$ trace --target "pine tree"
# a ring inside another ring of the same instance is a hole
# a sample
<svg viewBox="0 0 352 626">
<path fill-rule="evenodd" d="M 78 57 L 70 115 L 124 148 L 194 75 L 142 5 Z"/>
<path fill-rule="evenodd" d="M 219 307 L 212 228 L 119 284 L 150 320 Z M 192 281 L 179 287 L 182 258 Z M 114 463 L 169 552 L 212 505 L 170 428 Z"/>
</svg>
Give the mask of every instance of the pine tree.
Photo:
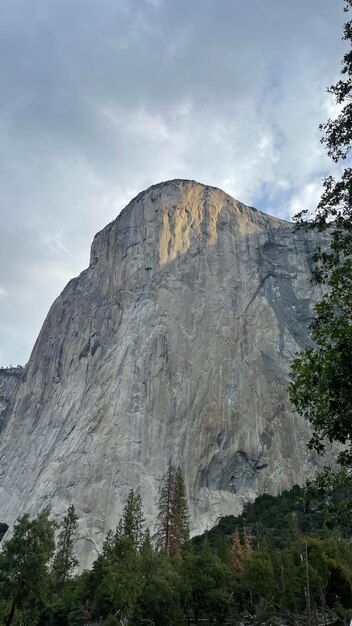
<svg viewBox="0 0 352 626">
<path fill-rule="evenodd" d="M 183 546 L 185 546 L 189 540 L 189 516 L 184 477 L 181 466 L 178 466 L 175 473 L 175 481 L 173 503 L 174 510 L 175 532 L 176 543 L 175 544 L 176 553 L 180 553 Z"/>
<path fill-rule="evenodd" d="M 61 597 L 63 596 L 65 585 L 68 579 L 71 577 L 74 570 L 78 566 L 78 561 L 74 555 L 74 546 L 77 539 L 78 519 L 73 504 L 68 509 L 66 514 L 61 523 L 61 529 L 58 538 L 57 548 L 52 567 L 52 569 L 56 590 Z"/>
<path fill-rule="evenodd" d="M 145 534 L 145 522 L 143 514 L 141 496 L 135 493 L 132 488 L 129 493 L 123 512 L 120 533 L 122 532 L 123 537 L 130 540 L 135 550 L 139 551 L 143 543 Z"/>
<path fill-rule="evenodd" d="M 116 532 L 115 535 L 111 529 L 110 529 L 107 534 L 104 541 L 101 552 L 98 556 L 96 560 L 94 561 L 92 569 L 93 575 L 98 580 L 101 576 L 102 569 L 105 563 L 109 561 L 113 560 L 113 556 L 115 551 L 116 543 Z"/>
<path fill-rule="evenodd" d="M 148 528 L 145 532 L 140 552 L 142 557 L 153 555 L 154 555 L 154 551 L 151 536 L 149 529 Z"/>
<path fill-rule="evenodd" d="M 166 473 L 162 481 L 160 491 L 158 520 L 156 536 L 156 542 L 159 550 L 164 550 L 168 556 L 180 555 L 183 547 L 189 539 L 189 533 L 188 510 L 184 479 L 181 467 L 176 467 L 170 462 Z"/>
<path fill-rule="evenodd" d="M 174 513 L 173 504 L 175 489 L 175 469 L 171 462 L 170 462 L 166 473 L 162 480 L 161 484 L 159 500 L 159 506 L 158 521 L 156 537 L 156 543 L 159 550 L 164 550 L 167 555 L 171 555 L 173 551 L 175 542 L 174 531 L 175 526 L 174 521 Z"/>
<path fill-rule="evenodd" d="M 121 518 L 114 533 L 110 530 L 105 541 L 102 552 L 93 568 L 92 585 L 92 592 L 96 609 L 103 618 L 119 615 L 118 623 L 130 623 L 130 618 L 134 610 L 143 585 L 147 583 L 147 577 L 144 570 L 148 571 L 150 554 L 153 556 L 149 533 L 145 528 L 141 497 L 132 489 L 128 494 Z"/>
</svg>

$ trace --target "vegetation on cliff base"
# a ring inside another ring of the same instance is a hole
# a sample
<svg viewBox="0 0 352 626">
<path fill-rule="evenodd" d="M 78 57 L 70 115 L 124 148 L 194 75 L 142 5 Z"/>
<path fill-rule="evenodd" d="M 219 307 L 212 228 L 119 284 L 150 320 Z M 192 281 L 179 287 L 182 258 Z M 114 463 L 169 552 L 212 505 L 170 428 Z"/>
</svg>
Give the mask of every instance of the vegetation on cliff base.
<svg viewBox="0 0 352 626">
<path fill-rule="evenodd" d="M 352 616 L 352 546 L 344 537 L 344 529 L 330 523 L 330 504 L 342 494 L 335 493 L 328 499 L 321 495 L 306 506 L 303 489 L 297 487 L 278 497 L 262 496 L 247 506 L 242 516 L 225 518 L 213 529 L 201 537 L 185 539 L 180 550 L 170 551 L 163 545 L 158 548 L 145 525 L 141 499 L 134 491 L 129 493 L 122 517 L 115 530 L 108 533 L 101 553 L 90 570 L 73 576 L 74 558 L 72 548 L 77 518 L 74 507 L 70 507 L 62 522 L 55 556 L 53 539 L 54 527 L 46 511 L 33 521 L 24 515 L 18 522 L 0 557 L 0 623 L 8 625 L 45 626 L 132 625 L 152 624 L 156 626 L 196 624 L 237 624 L 241 621 L 250 624 L 322 624 L 326 623 L 347 624 Z M 178 470 L 178 480 L 183 481 L 182 473 Z M 182 495 L 183 514 L 185 501 Z"/>
<path fill-rule="evenodd" d="M 23 515 L 15 524 L 12 538 L 6 542 L 0 555 L 0 595 L 2 623 L 9 626 L 16 621 L 19 614 L 23 624 L 27 615 L 31 615 L 32 624 L 39 623 L 47 602 L 49 594 L 49 563 L 55 549 L 54 536 L 54 530 L 55 524 L 49 520 L 49 510 L 45 510 L 35 519 L 31 520 L 27 514 Z"/>
<path fill-rule="evenodd" d="M 54 524 L 45 510 L 34 520 L 25 515 L 20 518 L 0 555 L 0 621 L 7 626 L 71 626 L 101 624 L 106 626 L 150 624 L 157 626 L 206 623 L 211 624 L 315 624 L 348 624 L 352 616 L 351 479 L 352 455 L 352 167 L 346 167 L 338 181 L 330 176 L 324 181 L 324 191 L 315 218 L 304 226 L 331 233 L 331 247 L 316 250 L 315 281 L 328 286 L 328 291 L 317 306 L 311 334 L 317 346 L 301 354 L 294 361 L 291 397 L 300 413 L 309 420 L 313 428 L 311 447 L 322 453 L 326 440 L 346 445 L 338 457 L 343 470 L 333 477 L 327 470 L 307 491 L 296 488 L 277 497 L 263 496 L 247 506 L 241 516 L 225 518 L 204 536 L 189 540 L 187 505 L 182 471 L 170 465 L 161 486 L 156 547 L 145 524 L 140 496 L 131 491 L 116 530 L 108 533 L 102 551 L 91 570 L 74 576 L 77 521 L 74 506 L 70 507 L 62 523 L 55 555 Z M 342 79 L 330 89 L 342 109 L 338 117 L 322 126 L 329 154 L 335 162 L 346 159 L 352 146 L 352 50 L 344 56 Z M 352 24 L 351 20 L 345 24 L 344 39 L 352 43 Z M 346 12 L 352 7 L 352 0 L 345 0 Z"/>
</svg>

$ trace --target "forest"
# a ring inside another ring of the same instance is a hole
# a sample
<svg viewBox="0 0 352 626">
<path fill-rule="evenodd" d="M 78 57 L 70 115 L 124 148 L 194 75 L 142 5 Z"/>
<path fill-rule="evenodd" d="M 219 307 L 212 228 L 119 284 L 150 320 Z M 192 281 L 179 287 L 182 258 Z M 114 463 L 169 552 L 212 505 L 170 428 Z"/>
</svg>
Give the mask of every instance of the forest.
<svg viewBox="0 0 352 626">
<path fill-rule="evenodd" d="M 35 520 L 24 515 L 17 522 L 12 536 L 5 544 L 0 556 L 0 620 L 5 625 L 50 626 L 71 626 L 101 624 L 105 626 L 151 624 L 155 626 L 197 624 L 313 624 L 348 624 L 352 616 L 352 547 L 348 539 L 351 518 L 344 513 L 345 502 L 350 501 L 349 485 L 340 485 L 328 491 L 313 487 L 310 492 L 297 486 L 277 497 L 263 495 L 247 506 L 239 517 L 223 518 L 217 526 L 203 535 L 190 540 L 187 504 L 182 470 L 170 464 L 161 482 L 158 521 L 153 537 L 145 525 L 141 497 L 131 489 L 122 516 L 114 531 L 107 534 L 102 551 L 91 569 L 78 574 L 74 548 L 78 535 L 78 520 L 73 504 L 68 510 L 58 529 L 50 519 L 49 510 L 43 511 Z"/>
</svg>

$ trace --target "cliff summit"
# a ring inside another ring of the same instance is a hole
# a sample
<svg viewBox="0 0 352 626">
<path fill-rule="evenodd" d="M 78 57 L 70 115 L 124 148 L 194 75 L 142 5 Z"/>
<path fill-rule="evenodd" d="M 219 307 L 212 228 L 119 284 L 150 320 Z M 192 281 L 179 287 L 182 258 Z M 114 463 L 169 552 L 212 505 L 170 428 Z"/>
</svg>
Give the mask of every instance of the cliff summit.
<svg viewBox="0 0 352 626">
<path fill-rule="evenodd" d="M 191 181 L 174 180 L 151 187 L 137 196 L 93 241 L 89 268 L 69 283 L 51 307 L 24 373 L 3 382 L 3 426 L 0 436 L 0 521 L 10 524 L 24 511 L 34 514 L 48 504 L 58 516 L 73 502 L 79 515 L 80 531 L 79 548 L 83 565 L 89 565 L 100 549 L 108 528 L 115 527 L 131 487 L 141 492 L 149 524 L 154 522 L 160 480 L 170 459 L 184 468 L 193 532 L 200 532 L 214 524 L 221 515 L 240 513 L 243 503 L 266 491 L 274 495 L 296 483 L 301 483 L 314 472 L 315 460 L 307 450 L 308 427 L 304 420 L 292 412 L 287 393 L 289 366 L 295 352 L 309 346 L 308 326 L 315 297 L 310 281 L 311 258 L 316 241 L 312 232 L 295 231 L 292 224 L 264 214 L 237 201 L 220 190 Z"/>
</svg>

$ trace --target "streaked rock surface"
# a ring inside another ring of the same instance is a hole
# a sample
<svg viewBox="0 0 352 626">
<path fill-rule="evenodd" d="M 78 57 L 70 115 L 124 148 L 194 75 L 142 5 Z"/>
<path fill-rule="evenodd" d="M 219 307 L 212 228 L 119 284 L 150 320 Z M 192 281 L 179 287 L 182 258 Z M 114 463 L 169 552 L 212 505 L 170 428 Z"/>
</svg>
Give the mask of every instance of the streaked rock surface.
<svg viewBox="0 0 352 626">
<path fill-rule="evenodd" d="M 11 411 L 13 402 L 16 394 L 17 388 L 24 374 L 24 368 L 17 366 L 18 367 L 0 368 L 0 433 L 1 431 L 7 416 Z"/>
<path fill-rule="evenodd" d="M 58 516 L 73 502 L 80 517 L 82 566 L 89 565 L 100 548 L 107 530 L 116 525 L 130 487 L 140 489 L 149 523 L 153 523 L 159 483 L 169 459 L 184 466 L 191 513 L 192 532 L 199 532 L 214 524 L 220 515 L 239 512 L 245 501 L 262 492 L 277 493 L 312 474 L 315 462 L 304 447 L 308 434 L 306 422 L 291 411 L 287 395 L 289 365 L 294 353 L 309 344 L 307 327 L 311 316 L 312 293 L 310 267 L 314 244 L 311 233 L 295 232 L 292 225 L 243 205 L 217 189 L 189 181 L 176 180 L 157 185 L 138 195 L 111 224 L 97 234 L 92 244 L 90 267 L 70 282 L 52 306 L 35 345 L 25 375 L 14 394 L 13 407 L 0 436 L 0 499 L 1 521 L 11 524 L 24 510 L 33 514 L 49 503 Z"/>
</svg>

